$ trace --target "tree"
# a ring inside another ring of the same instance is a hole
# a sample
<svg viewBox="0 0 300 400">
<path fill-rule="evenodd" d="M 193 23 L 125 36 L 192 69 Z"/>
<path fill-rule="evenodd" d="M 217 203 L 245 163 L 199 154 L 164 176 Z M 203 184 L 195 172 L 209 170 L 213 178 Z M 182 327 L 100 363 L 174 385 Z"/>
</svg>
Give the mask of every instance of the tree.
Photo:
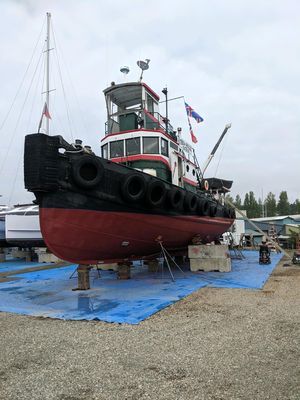
<svg viewBox="0 0 300 400">
<path fill-rule="evenodd" d="M 290 212 L 292 215 L 296 214 L 300 214 L 300 200 L 298 199 L 296 199 L 294 203 L 290 204 Z"/>
<path fill-rule="evenodd" d="M 258 203 L 255 198 L 254 192 L 252 191 L 248 192 L 250 193 L 246 193 L 244 201 L 243 207 L 247 212 L 248 219 L 249 218 L 255 218 L 260 216 L 260 208 Z"/>
<path fill-rule="evenodd" d="M 277 207 L 275 195 L 271 192 L 269 192 L 265 200 L 265 204 L 266 216 L 271 217 L 276 215 Z"/>
<path fill-rule="evenodd" d="M 247 217 L 249 217 L 248 213 L 249 213 L 250 206 L 249 195 L 250 194 L 246 193 L 245 196 L 243 204 L 243 208 L 246 212 L 247 213 Z"/>
<path fill-rule="evenodd" d="M 255 195 L 253 191 L 250 191 L 249 193 L 249 197 L 250 209 L 249 218 L 255 218 L 260 216 L 260 208 L 258 203 L 255 197 Z"/>
<path fill-rule="evenodd" d="M 279 200 L 277 206 L 277 211 L 278 215 L 288 215 L 290 212 L 290 205 L 288 199 L 287 193 L 286 191 L 282 191 L 279 196 Z"/>
<path fill-rule="evenodd" d="M 264 209 L 263 211 L 264 206 L 261 198 L 259 198 L 258 201 L 258 207 L 259 213 L 258 217 L 264 217 Z"/>
<path fill-rule="evenodd" d="M 240 209 L 242 208 L 242 203 L 241 198 L 237 193 L 235 200 L 235 201 L 234 203 L 237 208 Z"/>
</svg>

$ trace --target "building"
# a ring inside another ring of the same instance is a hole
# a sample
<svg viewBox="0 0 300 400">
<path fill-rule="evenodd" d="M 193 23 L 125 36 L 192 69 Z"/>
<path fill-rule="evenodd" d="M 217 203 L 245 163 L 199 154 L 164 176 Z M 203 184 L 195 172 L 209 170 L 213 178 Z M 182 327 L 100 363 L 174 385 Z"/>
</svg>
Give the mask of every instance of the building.
<svg viewBox="0 0 300 400">
<path fill-rule="evenodd" d="M 286 248 L 293 248 L 297 237 L 300 237 L 300 215 L 299 214 L 295 215 L 291 215 L 271 217 L 259 218 L 255 218 L 251 219 L 259 229 L 263 231 L 266 235 L 273 236 L 274 239 L 278 239 L 280 245 Z M 254 227 L 246 219 L 245 224 L 245 234 L 254 234 L 255 232 Z M 261 242 L 263 236 L 256 235 L 256 241 Z"/>
</svg>

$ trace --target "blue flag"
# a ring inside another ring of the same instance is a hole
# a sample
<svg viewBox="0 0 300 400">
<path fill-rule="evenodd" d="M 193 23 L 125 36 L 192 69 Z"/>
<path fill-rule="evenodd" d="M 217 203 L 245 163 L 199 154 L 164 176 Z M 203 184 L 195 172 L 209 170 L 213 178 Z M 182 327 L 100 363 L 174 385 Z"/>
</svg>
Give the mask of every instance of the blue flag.
<svg viewBox="0 0 300 400">
<path fill-rule="evenodd" d="M 203 118 L 195 111 L 194 110 L 193 108 L 186 103 L 185 104 L 186 111 L 188 116 L 194 118 L 198 123 L 203 122 Z"/>
</svg>

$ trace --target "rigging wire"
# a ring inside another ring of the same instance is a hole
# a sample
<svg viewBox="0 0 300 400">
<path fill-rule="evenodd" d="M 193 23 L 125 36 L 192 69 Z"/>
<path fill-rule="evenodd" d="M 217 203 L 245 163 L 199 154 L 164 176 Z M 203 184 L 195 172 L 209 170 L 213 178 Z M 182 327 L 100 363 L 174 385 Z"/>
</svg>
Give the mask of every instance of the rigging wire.
<svg viewBox="0 0 300 400">
<path fill-rule="evenodd" d="M 223 143 L 223 144 L 220 154 L 218 162 L 216 168 L 215 173 L 215 177 L 217 174 L 217 170 L 218 172 L 220 162 L 223 155 L 223 152 L 226 145 L 227 137 L 226 135 L 224 142 Z"/>
<path fill-rule="evenodd" d="M 37 95 L 39 87 L 41 75 L 43 69 L 45 70 L 44 62 L 41 62 L 37 78 L 33 96 L 32 101 L 31 109 L 30 110 L 27 125 L 27 132 L 29 131 L 34 107 L 36 103 L 36 101 L 38 97 Z M 43 76 L 43 81 L 44 79 L 44 74 Z"/>
<path fill-rule="evenodd" d="M 55 48 L 55 52 L 57 61 L 58 69 L 59 73 L 60 81 L 62 88 L 64 99 L 69 127 L 72 140 L 73 142 L 74 140 L 72 123 L 71 122 L 69 109 L 69 105 L 67 101 L 65 87 L 63 82 L 62 73 L 59 60 L 57 49 L 57 47 L 55 35 L 53 28 L 53 24 L 51 22 L 51 29 L 52 31 Z"/>
<path fill-rule="evenodd" d="M 11 136 L 7 150 L 6 154 L 2 163 L 0 167 L 0 175 L 2 172 L 3 168 L 5 164 L 12 145 L 14 139 L 17 131 L 17 129 L 25 107 L 33 82 L 36 75 L 37 70 L 39 66 L 42 56 L 43 53 L 41 52 L 40 56 L 29 85 L 26 95 L 16 122 L 15 128 L 12 135 Z M 44 48 L 44 43 L 43 46 Z"/>
<path fill-rule="evenodd" d="M 75 99 L 79 110 L 80 112 L 79 114 L 81 118 L 81 122 L 84 130 L 87 132 L 88 132 L 88 128 L 87 127 L 88 125 L 84 116 L 85 115 L 82 110 L 79 100 L 78 94 L 77 93 L 76 88 L 71 77 L 70 71 L 66 62 L 64 58 L 63 53 L 59 44 L 58 42 L 56 45 L 56 50 L 58 55 L 58 49 L 59 51 L 62 62 L 67 74 L 71 87 L 72 91 L 73 89 Z M 52 31 L 53 32 L 53 36 L 54 36 L 54 32 Z"/>
<path fill-rule="evenodd" d="M 13 183 L 11 187 L 8 203 L 9 207 L 11 205 L 11 201 L 14 193 L 15 191 L 16 182 L 19 174 L 18 175 L 20 167 L 22 164 L 23 156 L 22 151 L 19 155 L 17 165 L 17 169 L 15 173 L 14 180 L 13 178 Z"/>
<path fill-rule="evenodd" d="M 33 51 L 31 57 L 24 74 L 22 78 L 21 82 L 14 97 L 9 109 L 4 118 L 0 127 L 0 130 L 2 130 L 9 116 L 22 87 L 28 72 L 33 60 L 37 47 L 40 42 L 41 35 L 44 29 L 46 18 L 45 16 L 43 24 Z"/>
</svg>

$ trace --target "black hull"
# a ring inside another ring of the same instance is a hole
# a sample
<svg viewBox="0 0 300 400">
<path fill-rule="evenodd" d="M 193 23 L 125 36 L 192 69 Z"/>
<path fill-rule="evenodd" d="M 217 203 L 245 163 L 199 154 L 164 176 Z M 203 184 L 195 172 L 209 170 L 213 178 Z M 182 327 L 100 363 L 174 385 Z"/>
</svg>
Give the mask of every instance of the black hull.
<svg viewBox="0 0 300 400">
<path fill-rule="evenodd" d="M 213 199 L 208 192 L 200 190 L 194 193 L 147 174 L 102 158 L 76 150 L 59 136 L 51 137 L 39 133 L 25 137 L 25 187 L 35 193 L 36 201 L 40 207 L 40 224 L 43 237 L 48 248 L 58 257 L 73 262 L 84 264 L 92 264 L 103 261 L 141 258 L 159 252 L 159 239 L 170 249 L 186 248 L 196 235 L 204 244 L 216 239 L 230 227 L 234 218 L 234 211 Z M 58 150 L 64 148 L 64 153 Z"/>
<path fill-rule="evenodd" d="M 36 201 L 40 207 L 110 211 L 175 216 L 180 215 L 196 215 L 210 217 L 234 218 L 234 211 L 228 207 L 223 205 L 210 196 L 208 192 L 199 189 L 194 193 L 152 176 L 123 165 L 115 163 L 97 156 L 77 151 L 60 136 L 49 137 L 43 134 L 32 134 L 25 137 L 24 173 L 25 177 L 25 188 L 35 193 Z M 65 149 L 64 153 L 60 153 L 59 149 Z"/>
</svg>

